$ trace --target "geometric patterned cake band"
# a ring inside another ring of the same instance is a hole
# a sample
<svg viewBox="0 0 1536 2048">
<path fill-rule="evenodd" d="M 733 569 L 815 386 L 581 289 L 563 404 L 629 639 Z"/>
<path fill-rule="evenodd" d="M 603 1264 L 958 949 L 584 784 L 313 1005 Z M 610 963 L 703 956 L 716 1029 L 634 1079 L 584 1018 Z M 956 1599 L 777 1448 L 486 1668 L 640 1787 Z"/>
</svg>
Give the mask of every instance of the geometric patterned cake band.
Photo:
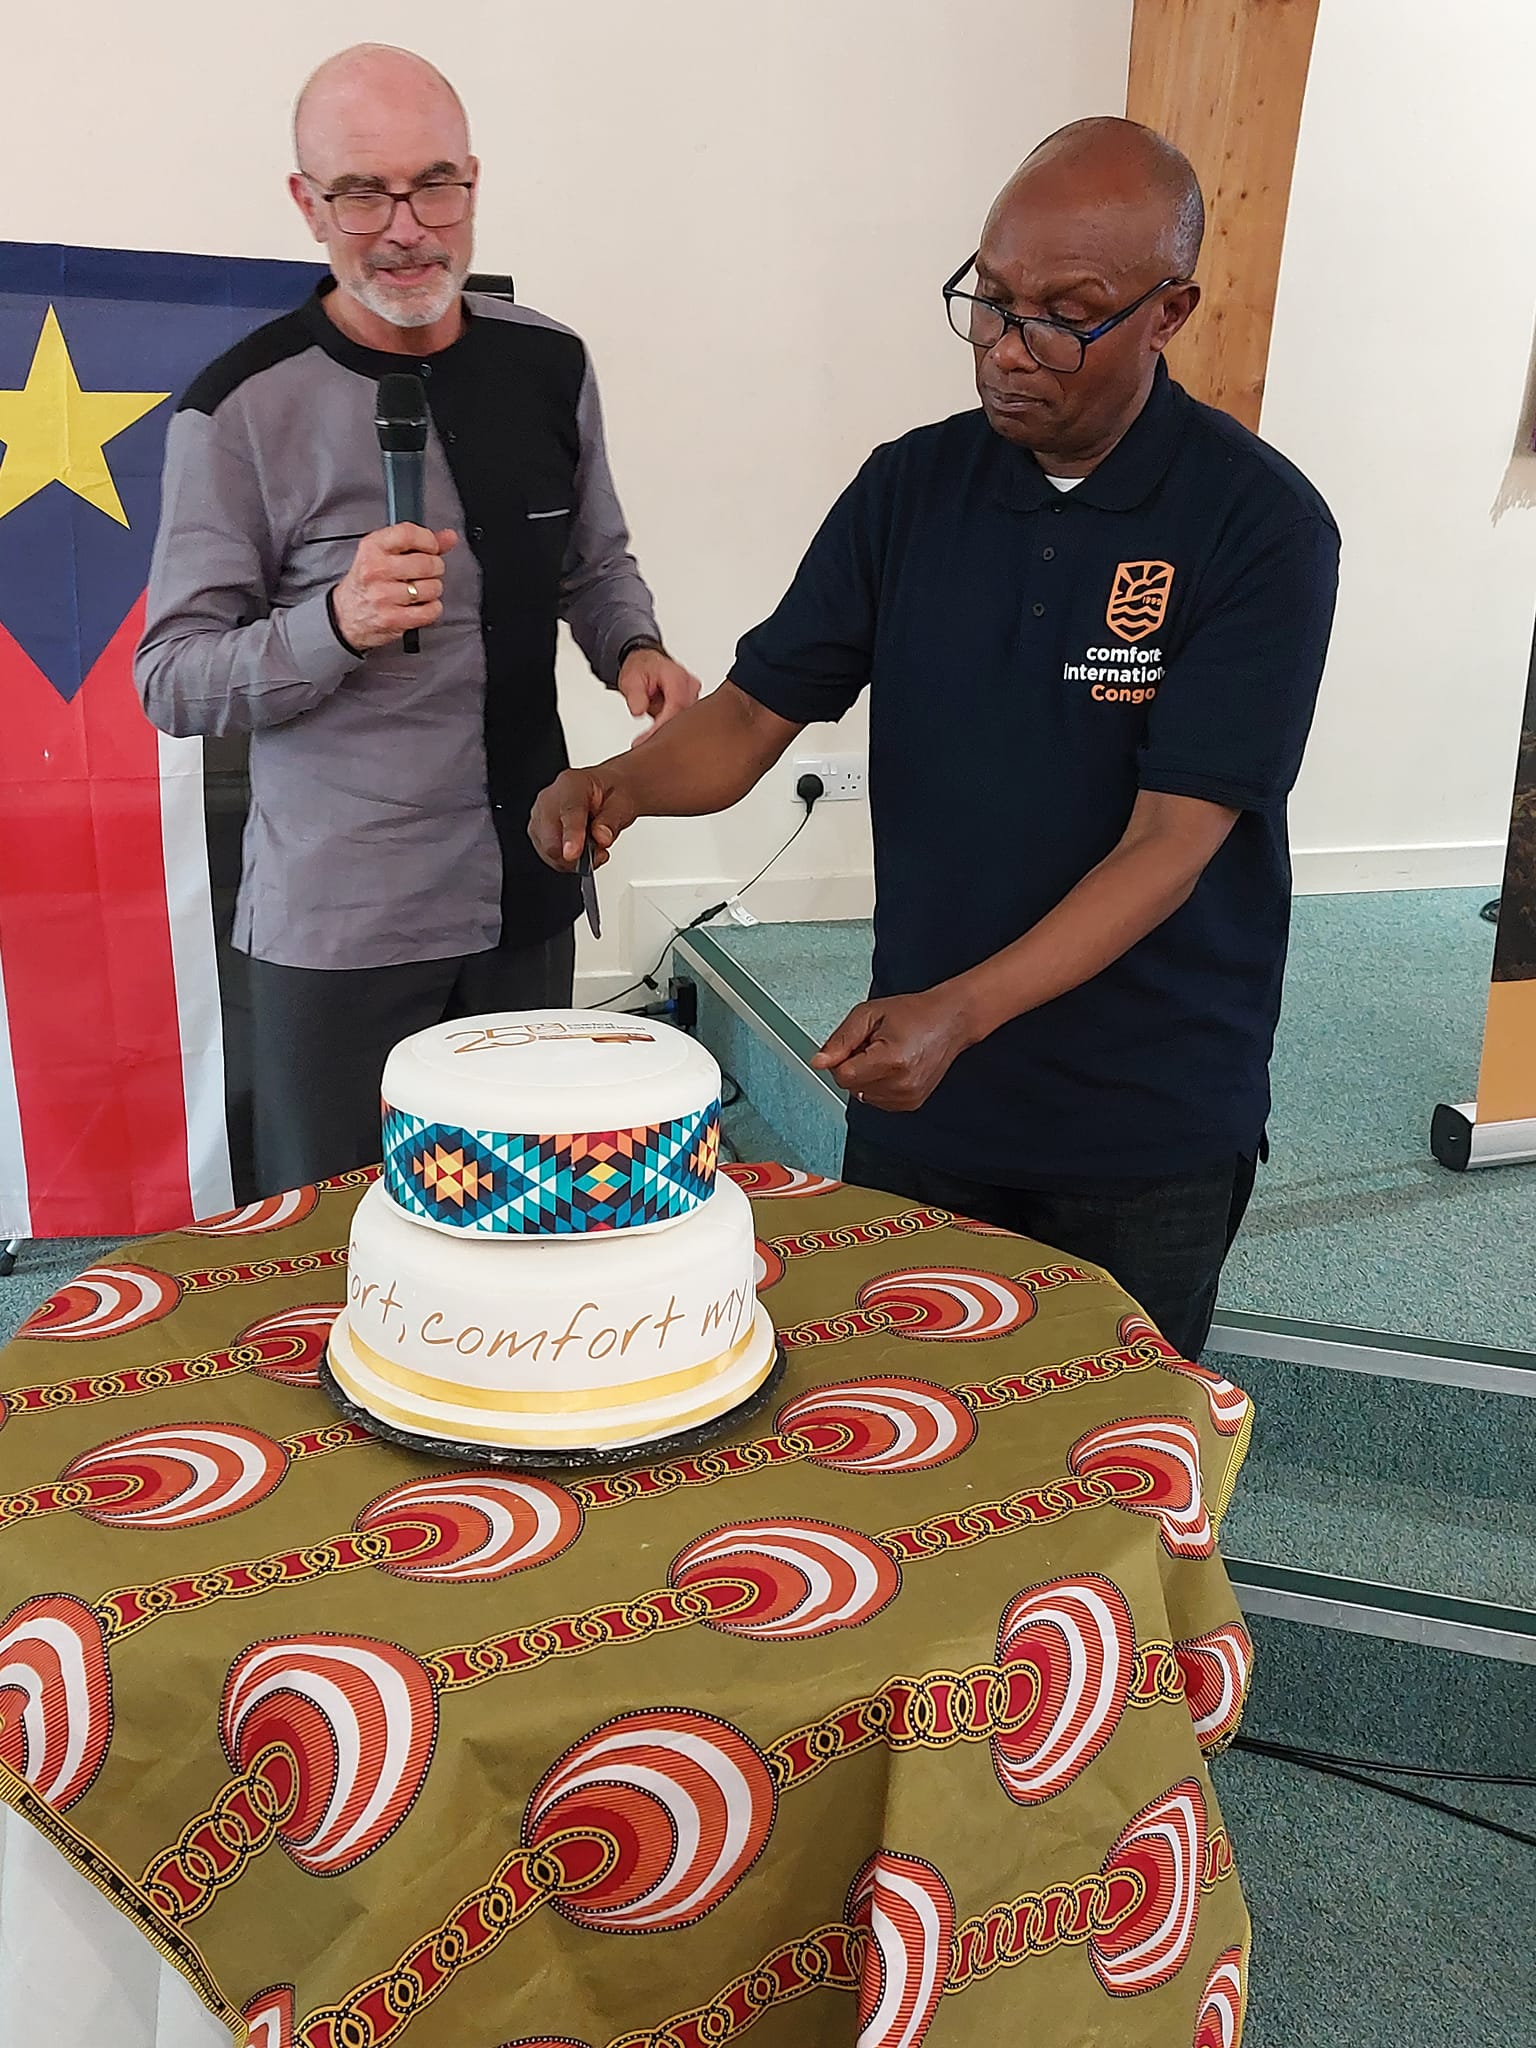
<svg viewBox="0 0 1536 2048">
<path fill-rule="evenodd" d="M 383 1186 L 407 1215 L 481 1236 L 550 1236 L 607 1232 L 675 1220 L 692 1212 L 713 1194 L 719 1153 L 719 1102 L 695 1114 L 629 1130 L 561 1135 L 512 1134 L 468 1130 L 411 1115 L 384 1104 Z"/>
</svg>

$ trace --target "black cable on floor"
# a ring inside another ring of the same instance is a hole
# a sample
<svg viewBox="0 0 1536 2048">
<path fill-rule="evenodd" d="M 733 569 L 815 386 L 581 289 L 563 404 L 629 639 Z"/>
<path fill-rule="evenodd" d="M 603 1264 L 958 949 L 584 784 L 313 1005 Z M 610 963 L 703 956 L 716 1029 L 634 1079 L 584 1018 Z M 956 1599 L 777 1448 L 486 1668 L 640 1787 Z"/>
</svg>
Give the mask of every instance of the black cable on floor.
<svg viewBox="0 0 1536 2048">
<path fill-rule="evenodd" d="M 1431 1797 L 1402 1786 L 1388 1784 L 1308 1752 L 1251 1738 L 1238 1737 L 1232 1746 L 1236 1749 L 1282 1761 L 1433 1811 L 1526 1846 L 1536 1848 L 1536 1835 L 1510 1827 L 1491 1818 Z"/>
<path fill-rule="evenodd" d="M 658 993 L 658 985 L 655 978 L 668 956 L 677 938 L 707 922 L 727 907 L 726 900 L 708 907 L 683 926 L 674 928 L 652 969 L 613 996 L 605 998 L 601 1004 L 592 1007 L 608 1010 L 644 987 Z"/>
<path fill-rule="evenodd" d="M 1270 1742 L 1257 1738 L 1244 1737 L 1235 1745 L 1290 1761 L 1316 1761 L 1330 1765 L 1369 1772 L 1432 1779 L 1444 1782 L 1471 1783 L 1513 1788 L 1536 1789 L 1536 1777 L 1469 1772 L 1374 1759 L 1340 1756 L 1308 1747 Z"/>
<path fill-rule="evenodd" d="M 1500 898 L 1496 897 L 1483 905 L 1479 914 L 1483 920 L 1496 925 L 1498 921 L 1500 906 Z"/>
<path fill-rule="evenodd" d="M 598 1008 L 609 1009 L 643 987 L 658 992 L 655 977 L 666 960 L 677 938 L 701 926 L 727 908 L 731 901 L 741 899 L 769 870 L 797 839 L 809 821 L 814 807 L 814 801 L 807 801 L 804 815 L 794 830 L 747 883 L 728 898 L 707 907 L 682 926 L 674 928 L 652 969 L 616 995 L 606 998 Z"/>
</svg>

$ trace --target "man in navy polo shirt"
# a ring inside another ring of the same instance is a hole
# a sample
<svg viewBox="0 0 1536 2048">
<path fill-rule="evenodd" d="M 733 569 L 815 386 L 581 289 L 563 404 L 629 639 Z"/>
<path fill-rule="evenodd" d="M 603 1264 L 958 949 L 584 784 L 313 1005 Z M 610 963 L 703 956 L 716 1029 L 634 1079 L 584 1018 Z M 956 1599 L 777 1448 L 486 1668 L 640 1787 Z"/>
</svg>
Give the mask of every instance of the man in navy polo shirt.
<svg viewBox="0 0 1536 2048">
<path fill-rule="evenodd" d="M 1207 1337 L 1220 1269 L 1245 1210 L 1262 1141 L 1290 908 L 1286 805 L 1310 725 L 1334 607 L 1339 536 L 1325 503 L 1290 464 L 1231 419 L 1190 399 L 1169 377 L 1161 353 L 1194 309 L 1203 206 L 1191 166 L 1167 141 L 1134 123 L 1105 118 L 1074 124 L 1035 150 L 992 207 L 977 257 L 944 288 L 952 326 L 972 345 L 981 406 L 877 449 L 830 513 L 776 613 L 741 641 L 729 682 L 633 754 L 561 776 L 537 802 L 529 831 L 552 867 L 573 866 L 589 829 L 598 859 L 637 815 L 710 813 L 740 799 L 810 721 L 839 718 L 868 686 L 877 904 L 872 993 L 831 1036 L 816 1063 L 850 1092 L 847 1178 L 995 1222 L 1107 1267 L 1189 1357 Z"/>
</svg>

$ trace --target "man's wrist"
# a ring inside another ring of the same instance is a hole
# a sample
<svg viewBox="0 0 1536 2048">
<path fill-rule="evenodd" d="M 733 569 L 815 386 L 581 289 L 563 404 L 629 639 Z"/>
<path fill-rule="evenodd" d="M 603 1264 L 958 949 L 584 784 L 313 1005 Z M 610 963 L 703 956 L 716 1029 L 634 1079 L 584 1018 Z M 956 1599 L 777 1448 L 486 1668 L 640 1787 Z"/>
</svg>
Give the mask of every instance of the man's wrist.
<svg viewBox="0 0 1536 2048">
<path fill-rule="evenodd" d="M 632 785 L 633 757 L 625 753 L 598 764 L 588 772 L 598 784 L 602 793 L 602 807 L 612 818 L 616 814 L 622 821 L 620 829 L 646 813 Z"/>
<path fill-rule="evenodd" d="M 1001 1007 L 999 991 L 989 986 L 981 970 L 971 970 L 941 985 L 934 992 L 941 995 L 954 1018 L 961 1049 L 968 1049 L 989 1036 L 1017 1012 Z"/>
<path fill-rule="evenodd" d="M 626 662 L 634 652 L 650 651 L 665 655 L 666 650 L 659 637 L 649 634 L 634 635 L 624 642 L 619 651 L 615 665 L 614 680 L 609 687 L 617 690 L 619 677 Z"/>
<path fill-rule="evenodd" d="M 364 659 L 364 652 L 356 648 L 347 639 L 340 626 L 335 606 L 335 585 L 326 594 L 325 602 L 327 615 L 332 631 L 337 641 L 345 651 L 359 661 Z"/>
</svg>

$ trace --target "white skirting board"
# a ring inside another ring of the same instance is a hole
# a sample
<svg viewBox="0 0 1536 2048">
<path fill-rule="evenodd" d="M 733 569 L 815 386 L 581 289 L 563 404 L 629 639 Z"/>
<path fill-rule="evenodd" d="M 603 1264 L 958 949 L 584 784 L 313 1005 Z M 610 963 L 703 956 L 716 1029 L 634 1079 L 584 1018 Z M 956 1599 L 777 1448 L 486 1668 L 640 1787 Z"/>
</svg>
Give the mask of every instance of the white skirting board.
<svg viewBox="0 0 1536 2048">
<path fill-rule="evenodd" d="M 749 890 L 744 906 L 762 922 L 807 922 L 868 918 L 875 904 L 873 871 L 866 869 L 819 876 L 767 874 Z M 654 923 L 663 935 L 674 926 L 682 924 L 712 903 L 729 899 L 748 879 L 748 875 L 637 882 L 633 887 L 636 933 Z"/>
<path fill-rule="evenodd" d="M 1293 849 L 1294 888 L 1301 895 L 1470 887 L 1484 887 L 1496 892 L 1502 879 L 1506 847 L 1505 839 L 1483 842 L 1375 847 Z"/>
<path fill-rule="evenodd" d="M 1507 843 L 1501 839 L 1483 842 L 1324 848 L 1293 847 L 1294 888 L 1300 895 L 1471 887 L 1500 887 Z M 817 877 L 768 875 L 749 893 L 748 908 L 764 922 L 836 920 L 869 917 L 874 901 L 873 873 L 864 869 Z M 727 896 L 744 878 L 712 877 L 637 882 L 632 887 L 638 906 L 680 923 L 708 904 Z"/>
<path fill-rule="evenodd" d="M 622 892 L 610 885 L 606 896 L 601 874 L 598 887 L 604 906 L 604 938 L 600 946 L 589 940 L 584 923 L 577 928 L 576 1004 L 590 1008 L 605 1005 L 655 966 L 674 933 L 711 905 L 729 900 L 748 876 L 695 878 L 634 883 Z M 866 919 L 873 913 L 874 877 L 868 870 L 816 877 L 767 875 L 749 892 L 745 906 L 753 919 L 767 924 Z M 652 998 L 642 989 L 625 997 L 624 1008 Z M 613 965 L 615 950 L 619 952 L 624 965 Z"/>
<path fill-rule="evenodd" d="M 623 964 L 612 965 L 615 948 L 606 935 L 601 955 L 586 938 L 584 926 L 578 929 L 577 1003 L 588 1008 L 603 1005 L 652 967 L 671 933 L 709 905 L 727 898 L 747 878 L 711 876 L 672 880 L 637 881 L 605 901 L 605 921 L 613 926 Z M 1506 852 L 1503 840 L 1435 845 L 1295 850 L 1292 858 L 1297 895 L 1475 887 L 1498 891 Z M 761 922 L 812 922 L 869 918 L 874 902 L 873 874 L 867 870 L 819 876 L 769 874 L 750 891 L 745 907 Z"/>
</svg>

